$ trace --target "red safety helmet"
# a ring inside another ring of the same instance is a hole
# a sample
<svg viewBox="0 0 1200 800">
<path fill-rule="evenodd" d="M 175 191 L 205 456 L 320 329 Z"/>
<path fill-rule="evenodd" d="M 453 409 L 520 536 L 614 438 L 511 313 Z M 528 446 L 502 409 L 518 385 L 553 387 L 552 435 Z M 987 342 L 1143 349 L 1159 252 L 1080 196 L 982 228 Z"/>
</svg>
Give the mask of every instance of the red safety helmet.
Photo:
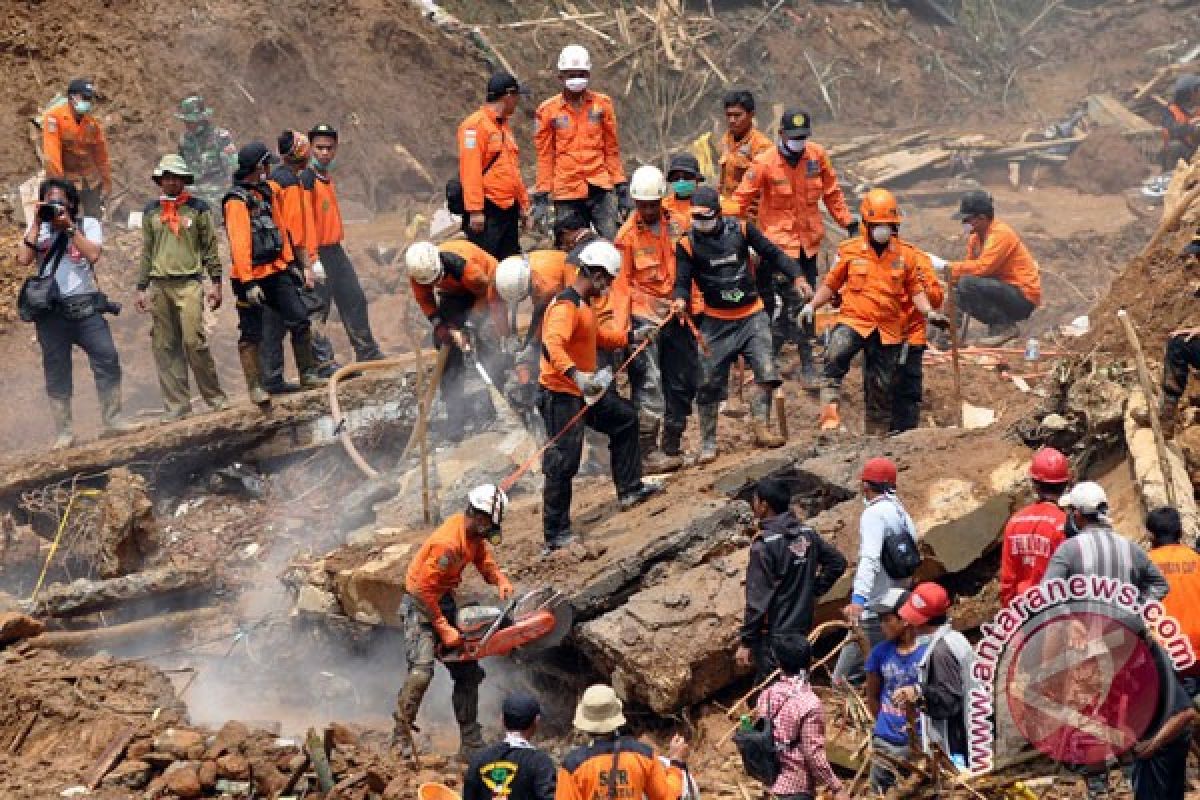
<svg viewBox="0 0 1200 800">
<path fill-rule="evenodd" d="M 1070 481 L 1070 466 L 1067 457 L 1057 449 L 1050 447 L 1043 447 L 1035 453 L 1031 462 L 1029 473 L 1031 478 L 1036 481 L 1049 484 L 1064 484 Z"/>
<path fill-rule="evenodd" d="M 896 465 L 891 459 L 884 457 L 873 457 L 865 463 L 860 477 L 862 481 L 871 483 L 896 485 L 898 471 Z"/>
</svg>

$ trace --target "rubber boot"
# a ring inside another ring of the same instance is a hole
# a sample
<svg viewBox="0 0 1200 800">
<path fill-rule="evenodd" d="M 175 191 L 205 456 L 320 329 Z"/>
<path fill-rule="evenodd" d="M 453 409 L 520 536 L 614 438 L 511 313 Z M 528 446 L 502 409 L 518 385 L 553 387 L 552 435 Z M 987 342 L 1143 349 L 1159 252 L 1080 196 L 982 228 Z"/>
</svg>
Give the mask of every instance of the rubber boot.
<svg viewBox="0 0 1200 800">
<path fill-rule="evenodd" d="M 414 724 L 423 698 L 432 680 L 432 674 L 413 669 L 409 674 L 397 698 L 397 708 L 393 715 L 394 727 L 392 738 L 392 745 L 405 751 L 406 755 L 410 754 L 414 744 L 414 734 L 420 730 Z"/>
<path fill-rule="evenodd" d="M 812 343 L 811 339 L 807 339 L 797 344 L 801 364 L 798 376 L 802 389 L 811 392 L 818 392 L 821 387 L 821 375 L 817 372 L 814 361 Z"/>
<path fill-rule="evenodd" d="M 770 430 L 769 416 L 771 397 L 770 392 L 756 391 L 752 396 L 750 403 L 753 429 L 756 445 L 765 448 L 778 448 L 786 444 L 786 440 L 780 435 Z"/>
<path fill-rule="evenodd" d="M 313 349 L 313 339 L 311 327 L 302 333 L 292 332 L 290 337 L 295 361 L 300 379 L 300 384 L 303 389 L 311 389 L 327 385 L 328 380 L 320 376 L 316 359 Z"/>
<path fill-rule="evenodd" d="M 71 398 L 58 398 L 50 397 L 49 403 L 55 426 L 57 436 L 52 447 L 55 451 L 71 447 L 75 442 L 72 425 L 72 417 Z"/>
<path fill-rule="evenodd" d="M 120 385 L 110 389 L 99 392 L 99 398 L 104 435 L 116 435 L 134 430 L 137 426 L 131 423 L 122 416 L 121 411 L 122 407 Z"/>
<path fill-rule="evenodd" d="M 1169 439 L 1174 436 L 1176 426 L 1178 407 L 1178 401 L 1173 399 L 1168 398 L 1164 395 L 1160 403 L 1159 413 L 1161 430 L 1164 438 Z"/>
<path fill-rule="evenodd" d="M 238 342 L 239 356 L 249 395 L 252 402 L 260 407 L 266 407 L 270 405 L 271 397 L 263 387 L 261 377 L 257 344 L 250 342 Z"/>
<path fill-rule="evenodd" d="M 485 746 L 482 734 L 482 729 L 477 719 L 478 715 L 479 686 L 483 678 L 483 670 L 476 664 L 472 664 L 478 673 L 478 677 L 471 676 L 453 675 L 454 683 L 451 700 L 460 735 L 459 759 L 467 763 L 473 755 Z"/>
<path fill-rule="evenodd" d="M 683 429 L 670 425 L 665 425 L 663 431 L 662 439 L 661 443 L 662 451 L 667 457 L 682 458 L 682 443 Z"/>
<path fill-rule="evenodd" d="M 682 460 L 680 456 L 671 457 L 658 448 L 659 423 L 655 422 L 642 428 L 639 434 L 639 442 L 643 465 L 643 472 L 647 474 L 655 474 L 677 470 L 682 466 Z"/>
<path fill-rule="evenodd" d="M 718 454 L 717 435 L 718 414 L 719 404 L 705 404 L 698 406 L 698 413 L 701 437 L 701 445 L 697 463 L 702 465 L 711 463 L 716 460 Z"/>
</svg>

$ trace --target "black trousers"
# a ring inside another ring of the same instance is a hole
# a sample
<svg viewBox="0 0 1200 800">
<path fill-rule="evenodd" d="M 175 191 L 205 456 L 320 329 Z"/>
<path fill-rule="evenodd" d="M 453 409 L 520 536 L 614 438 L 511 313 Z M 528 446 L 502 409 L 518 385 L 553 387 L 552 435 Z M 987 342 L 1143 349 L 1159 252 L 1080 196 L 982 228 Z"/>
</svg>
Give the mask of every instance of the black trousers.
<svg viewBox="0 0 1200 800">
<path fill-rule="evenodd" d="M 268 308 L 263 310 L 262 338 L 259 348 L 259 359 L 263 385 L 268 391 L 277 390 L 284 385 L 285 360 L 283 346 L 286 329 L 279 314 Z M 310 322 L 328 317 L 328 305 L 317 289 L 307 290 L 291 270 L 290 278 L 295 284 L 308 312 Z M 332 342 L 314 326 L 310 326 L 313 332 L 312 345 L 315 360 L 319 368 L 325 369 L 334 366 L 335 356 Z"/>
<path fill-rule="evenodd" d="M 718 404 L 728 396 L 729 373 L 733 362 L 741 355 L 750 366 L 756 383 L 767 389 L 775 389 L 782 383 L 773 357 L 768 317 L 765 312 L 759 311 L 748 317 L 738 320 L 724 320 L 709 316 L 702 317 L 698 327 L 706 339 L 710 354 L 700 356 L 700 383 L 696 398 L 700 405 Z"/>
<path fill-rule="evenodd" d="M 498 206 L 489 200 L 485 200 L 484 214 L 485 220 L 484 230 L 478 234 L 471 232 L 468 219 L 464 219 L 463 227 L 469 241 L 475 244 L 499 260 L 521 253 L 519 239 L 521 214 L 519 204 L 515 202 L 507 209 Z"/>
<path fill-rule="evenodd" d="M 552 542 L 570 534 L 570 510 L 574 478 L 579 470 L 583 446 L 585 425 L 608 436 L 613 480 L 619 497 L 637 490 L 641 483 L 641 459 L 639 450 L 637 416 L 632 404 L 610 388 L 588 410 L 581 421 L 564 433 L 543 455 L 544 490 L 543 501 L 543 525 L 546 542 Z M 560 433 L 585 404 L 583 398 L 572 394 L 548 391 L 542 388 L 538 404 L 548 437 L 552 439 Z"/>
<path fill-rule="evenodd" d="M 664 427 L 683 430 L 691 413 L 700 382 L 700 355 L 697 342 L 692 332 L 677 319 L 673 319 L 660 331 L 658 343 L 659 368 L 663 383 L 664 407 Z"/>
<path fill-rule="evenodd" d="M 341 243 L 318 247 L 318 255 L 327 275 L 326 281 L 318 286 L 323 293 L 326 301 L 326 321 L 329 305 L 335 304 L 349 340 L 355 353 L 355 361 L 381 360 L 383 356 L 370 328 L 367 301 L 356 272 Z"/>
<path fill-rule="evenodd" d="M 1187 759 L 1191 743 L 1191 734 L 1185 733 L 1163 747 L 1150 758 L 1134 761 L 1132 781 L 1135 800 L 1184 800 L 1187 788 Z"/>
<path fill-rule="evenodd" d="M 866 420 L 874 426 L 882 427 L 889 424 L 892 411 L 892 400 L 891 395 L 898 357 L 901 349 L 901 344 L 889 345 L 882 343 L 878 329 L 874 330 L 869 337 L 863 337 L 848 325 L 839 323 L 831 332 L 826 350 L 824 370 L 824 388 L 838 391 L 854 357 L 860 352 L 864 352 L 863 377 Z"/>
<path fill-rule="evenodd" d="M 957 281 L 956 297 L 957 309 L 991 326 L 1005 325 L 1027 319 L 1036 308 L 1015 286 L 992 278 L 967 275 Z"/>
<path fill-rule="evenodd" d="M 759 265 L 760 272 L 759 289 L 767 314 L 770 319 L 774 352 L 778 354 L 786 343 L 791 342 L 807 351 L 811 346 L 812 335 L 803 328 L 795 319 L 797 313 L 803 308 L 805 301 L 795 288 L 790 278 L 784 273 L 766 269 L 760 260 Z M 808 256 L 802 251 L 796 260 L 803 269 L 805 279 L 811 287 L 816 288 L 818 272 L 816 255 Z"/>
<path fill-rule="evenodd" d="M 1186 390 L 1191 369 L 1200 369 L 1200 336 L 1189 339 L 1184 336 L 1178 335 L 1169 338 L 1165 350 L 1162 388 L 1167 399 L 1172 402 L 1178 402 Z"/>
<path fill-rule="evenodd" d="M 616 236 L 618 228 L 618 210 L 615 196 L 613 191 L 590 185 L 588 198 L 555 201 L 556 216 L 559 209 L 573 209 L 583 215 L 584 219 L 590 222 L 600 237 L 611 242 Z"/>
<path fill-rule="evenodd" d="M 904 355 L 904 362 L 897 365 L 892 392 L 892 406 L 890 432 L 901 432 L 913 429 L 919 426 L 919 417 L 923 396 L 923 356 L 927 347 L 910 345 Z"/>
<path fill-rule="evenodd" d="M 246 298 L 246 284 L 231 278 L 231 283 L 239 319 L 239 343 L 259 344 L 263 341 L 264 309 L 268 308 L 278 314 L 286 330 L 293 334 L 302 334 L 310 328 L 307 309 L 299 294 L 298 287 L 287 272 L 283 270 L 257 280 L 257 284 L 265 294 L 265 304 L 260 306 L 251 304 Z"/>
<path fill-rule="evenodd" d="M 447 422 L 446 436 L 456 442 L 464 435 L 469 412 L 465 396 L 465 386 L 467 370 L 467 359 L 463 352 L 451 343 L 439 387 L 446 408 Z M 478 331 L 486 328 L 489 320 L 476 318 L 472 311 L 475 301 L 474 295 L 438 294 L 438 315 L 452 328 L 463 328 L 472 322 Z M 497 386 L 503 386 L 505 372 L 504 355 L 495 343 L 495 337 L 485 334 L 474 339 L 475 350 L 474 357 L 480 363 Z M 435 346 L 440 347 L 442 342 L 434 341 Z"/>
<path fill-rule="evenodd" d="M 101 314 L 94 314 L 81 320 L 69 320 L 55 311 L 38 317 L 35 322 L 37 337 L 41 349 L 46 392 L 49 397 L 57 399 L 69 399 L 73 393 L 72 347 L 78 346 L 87 354 L 97 390 L 101 393 L 119 388 L 121 380 L 121 369 L 117 352 L 108 323 Z"/>
</svg>

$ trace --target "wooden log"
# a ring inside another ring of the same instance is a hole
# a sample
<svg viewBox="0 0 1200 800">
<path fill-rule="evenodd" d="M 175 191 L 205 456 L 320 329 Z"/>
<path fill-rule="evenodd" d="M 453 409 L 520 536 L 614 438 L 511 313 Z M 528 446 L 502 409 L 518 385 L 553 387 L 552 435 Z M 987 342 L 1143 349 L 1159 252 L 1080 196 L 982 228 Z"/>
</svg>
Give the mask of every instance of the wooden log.
<svg viewBox="0 0 1200 800">
<path fill-rule="evenodd" d="M 224 607 L 207 607 L 198 609 L 171 613 L 97 629 L 47 632 L 26 640 L 25 645 L 31 648 L 64 651 L 84 649 L 94 650 L 107 649 L 143 640 L 147 637 L 175 631 L 184 630 L 222 618 L 232 618 L 230 610 Z"/>
<path fill-rule="evenodd" d="M 103 779 L 120 760 L 129 744 L 133 739 L 135 730 L 134 726 L 128 726 L 116 735 L 94 766 L 89 775 L 86 784 L 89 789 L 94 790 L 99 786 Z"/>
<path fill-rule="evenodd" d="M 34 616 L 65 617 L 76 616 L 110 608 L 134 601 L 168 596 L 186 592 L 214 588 L 221 578 L 210 565 L 183 567 L 162 567 L 112 579 L 96 580 L 79 579 L 69 584 L 53 584 L 45 588 L 30 610 Z"/>
</svg>

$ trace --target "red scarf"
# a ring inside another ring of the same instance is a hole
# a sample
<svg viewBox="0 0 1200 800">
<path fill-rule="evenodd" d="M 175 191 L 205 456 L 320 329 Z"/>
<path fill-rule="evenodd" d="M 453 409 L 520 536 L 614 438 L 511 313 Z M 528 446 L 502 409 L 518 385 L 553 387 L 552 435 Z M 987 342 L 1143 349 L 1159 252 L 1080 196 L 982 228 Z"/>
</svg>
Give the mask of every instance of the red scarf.
<svg viewBox="0 0 1200 800">
<path fill-rule="evenodd" d="M 166 224 L 175 235 L 179 235 L 180 223 L 180 218 L 178 212 L 179 206 L 187 202 L 190 198 L 190 194 L 185 190 L 175 198 L 169 198 L 165 196 L 160 196 L 161 218 L 162 222 Z"/>
</svg>

